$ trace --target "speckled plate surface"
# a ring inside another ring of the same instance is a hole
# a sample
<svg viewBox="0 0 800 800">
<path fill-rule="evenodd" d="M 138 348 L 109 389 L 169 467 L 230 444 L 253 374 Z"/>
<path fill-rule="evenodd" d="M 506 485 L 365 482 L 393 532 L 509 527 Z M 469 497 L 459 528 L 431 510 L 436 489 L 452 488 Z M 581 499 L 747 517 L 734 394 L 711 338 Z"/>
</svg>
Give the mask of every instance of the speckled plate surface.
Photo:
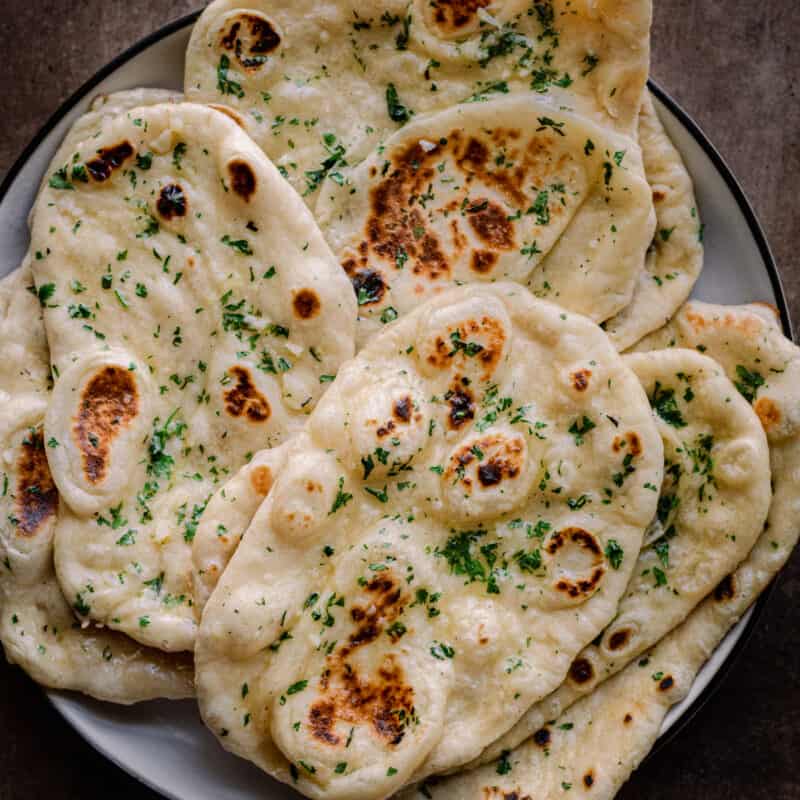
<svg viewBox="0 0 800 800">
<path fill-rule="evenodd" d="M 289 788 L 267 778 L 257 768 L 223 751 L 201 721 L 195 703 L 159 701 L 123 708 L 64 693 L 49 692 L 50 700 L 75 729 L 103 754 L 150 787 L 175 800 L 237 800 L 296 796 Z M 761 300 L 779 307 L 787 335 L 791 335 L 788 313 L 777 270 L 760 226 L 732 173 L 696 124 L 663 90 L 651 83 L 659 115 L 692 174 L 701 217 L 706 226 L 704 270 L 693 296 L 716 303 L 741 303 Z M 11 169 L 0 189 L 0 276 L 18 267 L 28 246 L 27 218 L 43 172 L 67 130 L 97 94 L 143 86 L 181 90 L 185 50 L 196 13 L 164 28 L 134 46 L 104 68 L 58 110 Z M 718 686 L 756 622 L 765 600 L 763 596 L 718 648 L 698 676 L 687 699 L 671 709 L 664 722 L 658 747 L 678 732 Z"/>
</svg>

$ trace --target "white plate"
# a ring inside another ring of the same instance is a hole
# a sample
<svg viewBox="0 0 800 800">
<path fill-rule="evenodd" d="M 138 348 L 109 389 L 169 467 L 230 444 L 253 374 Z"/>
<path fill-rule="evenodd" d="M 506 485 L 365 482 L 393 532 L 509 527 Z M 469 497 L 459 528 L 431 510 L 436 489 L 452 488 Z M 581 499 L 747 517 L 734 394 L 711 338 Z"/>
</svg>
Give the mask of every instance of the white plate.
<svg viewBox="0 0 800 800">
<path fill-rule="evenodd" d="M 248 763 L 224 752 L 210 732 L 203 727 L 195 703 L 158 701 L 123 708 L 64 693 L 48 693 L 55 707 L 92 745 L 125 770 L 158 791 L 175 800 L 243 800 L 257 797 L 280 798 L 295 796 L 291 789 L 270 780 Z M 739 303 L 759 300 L 773 303 L 781 310 L 788 335 L 790 331 L 786 306 L 775 266 L 760 227 L 732 174 L 697 126 L 669 97 L 656 87 L 658 112 L 693 176 L 701 217 L 706 226 L 704 271 L 694 293 L 698 298 L 724 303 Z M 182 89 L 184 54 L 195 15 L 191 15 L 147 38 L 107 66 L 58 111 L 11 170 L 0 190 L 0 276 L 19 266 L 28 246 L 27 217 L 41 178 L 55 150 L 73 121 L 83 112 L 96 94 L 143 86 Z M 668 731 L 676 732 L 713 691 L 753 626 L 763 599 L 727 637 L 700 673 L 688 697 L 669 712 L 662 727 L 662 744 Z"/>
</svg>

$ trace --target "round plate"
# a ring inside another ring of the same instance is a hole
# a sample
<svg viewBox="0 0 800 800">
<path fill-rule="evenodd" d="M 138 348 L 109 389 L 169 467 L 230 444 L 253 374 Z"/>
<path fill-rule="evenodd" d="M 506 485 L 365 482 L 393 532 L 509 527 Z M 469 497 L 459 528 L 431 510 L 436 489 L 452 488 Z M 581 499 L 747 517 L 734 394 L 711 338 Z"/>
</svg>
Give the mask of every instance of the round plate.
<svg viewBox="0 0 800 800">
<path fill-rule="evenodd" d="M 105 704 L 75 694 L 48 692 L 53 704 L 81 735 L 108 758 L 152 788 L 175 800 L 243 800 L 258 797 L 278 798 L 295 796 L 291 789 L 264 776 L 256 767 L 223 751 L 212 734 L 202 725 L 195 702 L 154 701 L 128 708 Z M 694 292 L 697 298 L 721 303 L 770 302 L 780 309 L 786 334 L 792 336 L 788 313 L 777 270 L 762 231 L 734 176 L 697 125 L 663 90 L 651 83 L 660 117 L 684 159 L 693 179 L 702 221 L 706 224 L 704 270 Z M 0 275 L 19 266 L 28 246 L 27 218 L 41 178 L 66 131 L 97 94 L 138 87 L 182 88 L 184 55 L 195 13 L 166 27 L 135 45 L 100 71 L 56 112 L 9 172 L 0 189 Z M 723 641 L 698 676 L 687 699 L 670 710 L 663 724 L 660 745 L 679 730 L 710 696 L 745 643 L 766 598 L 761 599 Z"/>
</svg>

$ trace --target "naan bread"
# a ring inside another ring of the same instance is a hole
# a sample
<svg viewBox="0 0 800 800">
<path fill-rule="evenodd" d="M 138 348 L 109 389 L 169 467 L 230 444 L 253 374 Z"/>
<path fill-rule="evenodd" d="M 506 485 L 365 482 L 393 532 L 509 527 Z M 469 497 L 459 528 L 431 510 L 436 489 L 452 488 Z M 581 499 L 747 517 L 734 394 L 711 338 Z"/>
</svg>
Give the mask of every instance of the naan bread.
<svg viewBox="0 0 800 800">
<path fill-rule="evenodd" d="M 625 350 L 666 322 L 687 299 L 702 270 L 703 260 L 703 229 L 700 222 L 691 179 L 681 158 L 659 120 L 650 94 L 646 93 L 639 119 L 638 138 L 648 182 L 651 186 L 657 221 L 655 235 L 630 303 L 626 308 L 605 323 L 604 327 L 618 349 Z"/>
<path fill-rule="evenodd" d="M 646 657 L 630 664 L 621 672 L 574 705 L 560 717 L 552 719 L 524 744 L 511 752 L 504 752 L 499 761 L 475 770 L 452 776 L 438 783 L 426 785 L 422 791 L 405 793 L 402 798 L 445 800 L 562 800 L 569 791 L 598 800 L 611 800 L 650 751 L 659 736 L 664 718 L 671 707 L 686 697 L 699 670 L 747 605 L 738 605 L 738 610 L 731 615 L 732 607 L 718 609 L 710 598 Z"/>
<path fill-rule="evenodd" d="M 136 88 L 94 97 L 91 102 L 87 111 L 77 118 L 54 155 L 47 173 L 42 178 L 40 190 L 46 186 L 53 172 L 68 164 L 82 141 L 101 135 L 102 128 L 121 113 L 140 106 L 147 106 L 162 103 L 179 102 L 184 98 L 181 93 L 155 88 Z"/>
<path fill-rule="evenodd" d="M 273 486 L 277 475 L 284 467 L 292 445 L 290 441 L 277 447 L 259 452 L 230 480 L 211 497 L 200 519 L 193 543 L 193 592 L 196 615 L 198 619 L 217 583 L 259 507 Z"/>
<path fill-rule="evenodd" d="M 77 690 L 111 702 L 130 703 L 158 697 L 180 698 L 193 696 L 192 659 L 151 651 L 112 631 L 81 628 L 57 583 L 53 563 L 53 538 L 60 501 L 45 458 L 48 445 L 41 428 L 49 393 L 49 361 L 40 304 L 32 288 L 32 277 L 27 259 L 23 267 L 0 281 L 0 447 L 3 454 L 2 490 L 0 494 L 0 636 L 8 661 L 19 665 L 38 682 L 51 688 Z"/>
<path fill-rule="evenodd" d="M 769 441 L 773 494 L 766 525 L 748 556 L 692 613 L 684 623 L 664 639 L 647 658 L 636 661 L 562 714 L 559 709 L 545 721 L 553 720 L 524 745 L 503 756 L 500 762 L 448 778 L 426 791 L 453 800 L 460 798 L 500 798 L 514 791 L 517 797 L 561 798 L 564 784 L 589 789 L 598 800 L 611 798 L 648 753 L 658 737 L 664 717 L 671 706 L 685 698 L 698 671 L 730 628 L 738 621 L 790 557 L 800 530 L 800 349 L 782 335 L 774 314 L 764 306 L 721 306 L 692 301 L 686 304 L 668 325 L 643 340 L 636 349 L 643 352 L 676 346 L 697 348 L 720 363 L 746 400 L 753 402 Z M 591 787 L 584 779 L 591 775 Z"/>
<path fill-rule="evenodd" d="M 353 283 L 359 301 L 359 341 L 364 342 L 384 324 L 411 310 L 428 296 L 458 283 L 512 280 L 532 287 L 535 294 L 600 322 L 628 305 L 651 241 L 655 218 L 639 151 L 635 141 L 594 124 L 585 116 L 561 109 L 548 97 L 529 92 L 479 103 L 467 103 L 410 122 L 353 171 L 343 170 L 341 186 L 326 185 L 315 214 L 331 247 Z"/>
<path fill-rule="evenodd" d="M 39 256 L 32 267 L 42 304 L 56 380 L 45 423 L 46 436 L 58 442 L 47 454 L 63 502 L 56 533 L 56 568 L 66 594 L 82 617 L 124 632 L 143 643 L 169 651 L 192 650 L 196 626 L 191 601 L 191 541 L 206 502 L 214 490 L 245 463 L 253 451 L 279 444 L 301 425 L 324 388 L 324 382 L 352 352 L 355 308 L 352 292 L 306 208 L 255 144 L 225 114 L 194 104 L 160 104 L 124 113 L 78 149 L 77 156 L 53 173 L 35 209 L 32 244 Z"/>
<path fill-rule="evenodd" d="M 758 418 L 715 361 L 692 350 L 674 349 L 625 356 L 625 362 L 636 374 L 652 402 L 664 447 L 664 482 L 661 487 L 657 514 L 651 525 L 630 582 L 613 621 L 599 640 L 586 647 L 571 665 L 568 679 L 554 693 L 527 711 L 517 724 L 480 756 L 479 763 L 490 761 L 521 743 L 652 646 L 676 626 L 745 558 L 763 529 L 771 499 L 769 454 L 766 437 Z M 614 480 L 629 480 L 623 469 Z"/>
<path fill-rule="evenodd" d="M 295 188 L 312 203 L 318 187 L 335 181 L 339 166 L 360 162 L 412 115 L 450 107 L 470 97 L 484 98 L 498 92 L 563 92 L 568 105 L 579 104 L 599 122 L 633 136 L 649 67 L 650 0 L 450 0 L 433 5 L 426 0 L 384 0 L 379 3 L 356 0 L 299 0 L 287 4 L 262 0 L 216 0 L 207 8 L 194 28 L 186 56 L 185 93 L 191 101 L 226 105 L 238 113 L 253 138 L 278 165 Z"/>
<path fill-rule="evenodd" d="M 206 606 L 197 643 L 198 690 L 203 718 L 224 746 L 313 797 L 384 797 L 411 779 L 464 763 L 509 727 L 535 701 L 559 685 L 575 655 L 611 620 L 630 576 L 644 529 L 655 513 L 664 455 L 644 391 L 600 330 L 584 318 L 534 298 L 516 284 L 462 287 L 432 300 L 387 329 L 343 368 L 285 458 L 286 462 Z M 622 438 L 639 444 L 632 463 L 619 448 Z M 618 487 L 613 479 L 626 462 L 636 474 Z"/>
</svg>

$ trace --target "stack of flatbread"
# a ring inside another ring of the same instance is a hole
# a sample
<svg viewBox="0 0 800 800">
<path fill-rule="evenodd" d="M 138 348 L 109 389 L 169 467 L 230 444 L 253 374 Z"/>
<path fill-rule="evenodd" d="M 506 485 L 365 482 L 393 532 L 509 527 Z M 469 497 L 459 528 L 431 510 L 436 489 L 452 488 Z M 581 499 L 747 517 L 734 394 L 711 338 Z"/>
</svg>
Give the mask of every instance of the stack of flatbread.
<svg viewBox="0 0 800 800">
<path fill-rule="evenodd" d="M 215 0 L 199 18 L 187 50 L 184 96 L 146 88 L 98 98 L 58 148 L 32 211 L 30 252 L 0 286 L 3 487 L 0 529 L 0 635 L 7 657 L 42 684 L 120 703 L 197 696 L 203 720 L 223 746 L 306 795 L 321 800 L 380 800 L 391 795 L 542 800 L 575 791 L 611 799 L 654 744 L 667 710 L 685 697 L 705 660 L 788 559 L 800 524 L 800 354 L 767 306 L 723 307 L 687 300 L 703 266 L 702 228 L 689 175 L 648 95 L 650 4 L 647 0 L 386 0 L 382 3 Z"/>
</svg>

